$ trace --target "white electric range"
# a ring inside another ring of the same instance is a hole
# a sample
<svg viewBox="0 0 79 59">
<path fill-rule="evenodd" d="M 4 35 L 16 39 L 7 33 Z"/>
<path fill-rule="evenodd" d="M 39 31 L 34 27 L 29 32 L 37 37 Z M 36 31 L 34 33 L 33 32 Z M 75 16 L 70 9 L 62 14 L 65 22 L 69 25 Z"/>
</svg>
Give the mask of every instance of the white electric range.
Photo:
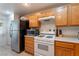
<svg viewBox="0 0 79 59">
<path fill-rule="evenodd" d="M 54 44 L 55 34 L 53 33 L 41 33 L 41 35 L 36 37 L 35 38 L 35 51 L 34 49 L 35 53 L 35 56 L 54 56 Z"/>
</svg>

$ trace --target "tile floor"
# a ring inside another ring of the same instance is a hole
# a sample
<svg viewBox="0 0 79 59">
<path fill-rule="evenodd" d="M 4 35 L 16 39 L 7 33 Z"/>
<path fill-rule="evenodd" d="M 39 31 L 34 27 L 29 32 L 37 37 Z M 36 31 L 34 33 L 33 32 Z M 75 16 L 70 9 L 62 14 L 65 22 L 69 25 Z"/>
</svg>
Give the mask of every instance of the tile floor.
<svg viewBox="0 0 79 59">
<path fill-rule="evenodd" d="M 20 53 L 19 54 L 11 50 L 11 46 L 6 43 L 8 42 L 3 39 L 5 39 L 5 35 L 4 37 L 0 35 L 0 56 L 32 56 L 29 54 L 24 52 Z"/>
<path fill-rule="evenodd" d="M 19 54 L 11 50 L 12 49 L 8 46 L 0 46 L 0 56 L 32 56 L 29 54 L 24 52 L 20 53 Z"/>
</svg>

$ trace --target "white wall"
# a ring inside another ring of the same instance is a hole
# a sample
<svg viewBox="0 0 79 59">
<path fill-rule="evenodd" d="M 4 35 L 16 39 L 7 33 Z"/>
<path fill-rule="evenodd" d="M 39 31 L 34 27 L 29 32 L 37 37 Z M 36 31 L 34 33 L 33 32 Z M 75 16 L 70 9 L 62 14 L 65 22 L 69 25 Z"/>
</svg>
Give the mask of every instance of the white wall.
<svg viewBox="0 0 79 59">
<path fill-rule="evenodd" d="M 77 35 L 79 31 L 79 27 L 63 27 L 62 29 L 62 33 L 65 35 L 70 35 L 77 36 Z"/>
<path fill-rule="evenodd" d="M 7 19 L 2 19 L 0 18 L 1 23 L 2 21 L 2 26 L 0 28 L 0 47 L 1 45 L 5 45 L 9 42 L 7 42 L 7 38 L 8 32 L 7 34 L 8 30 L 8 26 L 7 23 L 8 21 L 6 16 L 5 18 Z"/>
<path fill-rule="evenodd" d="M 4 23 L 3 24 L 1 28 L 0 26 L 0 46 L 12 45 L 11 44 L 11 40 L 10 35 L 9 31 L 10 32 L 9 30 L 11 21 L 13 18 L 12 19 L 12 14 L 8 15 L 0 15 L 0 21 Z"/>
</svg>

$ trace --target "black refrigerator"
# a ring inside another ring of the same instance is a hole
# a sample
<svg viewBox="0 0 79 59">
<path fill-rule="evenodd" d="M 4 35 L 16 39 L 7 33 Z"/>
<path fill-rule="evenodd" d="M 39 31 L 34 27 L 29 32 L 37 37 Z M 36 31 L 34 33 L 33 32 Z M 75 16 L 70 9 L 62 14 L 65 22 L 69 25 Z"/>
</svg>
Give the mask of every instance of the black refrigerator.
<svg viewBox="0 0 79 59">
<path fill-rule="evenodd" d="M 11 23 L 10 27 L 10 31 L 11 43 L 11 49 L 14 51 L 19 53 L 23 51 L 24 50 L 25 42 L 24 43 L 25 39 L 24 41 L 24 35 L 28 34 L 27 33 L 27 29 L 29 29 L 29 20 L 13 20 Z"/>
</svg>

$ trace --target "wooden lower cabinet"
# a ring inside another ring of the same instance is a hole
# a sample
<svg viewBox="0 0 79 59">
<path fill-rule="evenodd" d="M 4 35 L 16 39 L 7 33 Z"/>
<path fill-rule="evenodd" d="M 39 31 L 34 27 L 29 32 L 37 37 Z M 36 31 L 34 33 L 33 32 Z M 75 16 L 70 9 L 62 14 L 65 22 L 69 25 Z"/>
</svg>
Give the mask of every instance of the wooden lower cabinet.
<svg viewBox="0 0 79 59">
<path fill-rule="evenodd" d="M 28 54 L 34 55 L 34 50 L 29 47 L 25 47 L 25 52 L 30 53 Z"/>
<path fill-rule="evenodd" d="M 79 43 L 75 43 L 65 42 L 59 41 L 55 41 L 55 47 L 54 45 L 55 49 L 55 56 L 79 56 Z"/>
<path fill-rule="evenodd" d="M 26 36 L 25 37 L 25 52 L 30 53 L 32 55 L 34 55 L 34 37 Z"/>
<path fill-rule="evenodd" d="M 75 55 L 78 56 L 79 56 L 79 44 L 76 44 L 75 49 Z"/>
<path fill-rule="evenodd" d="M 56 51 L 54 52 L 58 52 L 54 55 L 59 56 L 74 56 L 74 50 L 72 49 L 60 47 L 56 47 Z"/>
<path fill-rule="evenodd" d="M 64 48 L 58 47 L 56 45 L 55 50 L 55 54 L 56 56 L 60 56 L 64 54 L 63 49 Z"/>
<path fill-rule="evenodd" d="M 73 50 L 75 49 L 70 49 L 68 48 L 63 50 L 65 50 L 65 56 L 74 56 L 75 51 Z"/>
</svg>

